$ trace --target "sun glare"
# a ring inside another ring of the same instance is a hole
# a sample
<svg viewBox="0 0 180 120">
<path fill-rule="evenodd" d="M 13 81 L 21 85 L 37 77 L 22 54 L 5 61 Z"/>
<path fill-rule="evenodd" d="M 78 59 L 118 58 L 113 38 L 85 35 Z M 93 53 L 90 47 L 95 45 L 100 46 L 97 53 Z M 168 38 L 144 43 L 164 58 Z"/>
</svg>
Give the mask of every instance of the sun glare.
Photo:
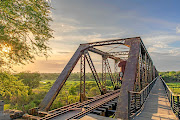
<svg viewBox="0 0 180 120">
<path fill-rule="evenodd" d="M 11 46 L 5 45 L 4 45 L 2 49 L 2 52 L 7 53 L 9 53 L 11 50 Z"/>
</svg>

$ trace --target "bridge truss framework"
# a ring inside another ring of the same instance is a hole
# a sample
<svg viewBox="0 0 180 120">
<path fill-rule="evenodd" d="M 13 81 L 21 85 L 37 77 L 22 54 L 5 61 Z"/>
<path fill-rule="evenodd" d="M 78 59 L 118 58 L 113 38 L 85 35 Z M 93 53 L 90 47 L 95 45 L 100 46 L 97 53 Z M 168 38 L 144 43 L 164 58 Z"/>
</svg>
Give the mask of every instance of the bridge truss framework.
<svg viewBox="0 0 180 120">
<path fill-rule="evenodd" d="M 85 93 L 85 86 L 86 76 L 85 78 L 86 70 L 86 62 L 87 62 L 93 75 L 99 89 L 102 95 L 106 93 L 107 93 L 106 86 L 106 75 L 108 74 L 111 80 L 114 90 L 119 89 L 120 88 L 120 94 L 119 97 L 117 105 L 116 114 L 115 113 L 116 118 L 128 119 L 128 91 L 139 91 L 141 90 L 151 82 L 158 74 L 156 69 L 151 58 L 146 49 L 140 37 L 136 37 L 132 38 L 129 38 L 112 40 L 96 42 L 81 44 L 63 70 L 56 81 L 47 94 L 39 106 L 39 109 L 44 111 L 48 111 L 53 102 L 63 86 L 74 68 L 79 60 L 80 58 L 80 102 L 87 100 Z M 95 66 L 89 53 L 89 51 L 98 54 L 102 56 L 102 80 L 98 75 Z M 128 47 L 129 47 L 129 51 L 113 52 L 105 52 L 96 48 L 96 47 L 101 46 L 107 46 L 110 45 L 124 45 Z M 127 60 L 126 65 L 125 72 L 122 81 L 121 89 L 120 87 L 121 82 L 120 84 L 118 77 L 118 67 L 117 67 L 120 60 L 123 60 L 121 59 Z M 114 64 L 115 72 L 113 75 L 108 59 L 114 59 Z M 117 57 L 117 55 L 127 55 L 129 56 L 125 58 L 121 57 Z"/>
</svg>

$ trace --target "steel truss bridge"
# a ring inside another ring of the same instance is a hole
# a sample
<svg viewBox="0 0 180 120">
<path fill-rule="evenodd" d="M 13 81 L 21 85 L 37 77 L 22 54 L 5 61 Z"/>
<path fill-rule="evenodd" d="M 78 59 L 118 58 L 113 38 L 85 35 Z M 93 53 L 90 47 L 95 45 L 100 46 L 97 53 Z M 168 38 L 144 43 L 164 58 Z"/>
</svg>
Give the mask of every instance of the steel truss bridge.
<svg viewBox="0 0 180 120">
<path fill-rule="evenodd" d="M 163 99 L 168 99 L 170 104 L 169 106 L 177 116 L 177 119 L 180 115 L 180 111 L 179 96 L 173 94 L 164 81 L 160 78 L 151 58 L 140 37 L 135 37 L 133 38 L 129 38 L 112 40 L 96 42 L 81 44 L 80 45 L 61 73 L 53 85 L 40 104 L 38 108 L 30 110 L 30 114 L 37 115 L 35 116 L 29 115 L 31 119 L 49 120 L 50 119 L 65 120 L 80 119 L 85 120 L 88 115 L 94 114 L 102 116 L 119 118 L 123 120 L 134 119 L 132 118 L 138 119 L 136 116 L 144 110 L 146 110 L 146 104 L 154 97 L 150 97 L 153 93 L 153 89 L 158 89 L 154 92 L 158 92 L 163 85 L 163 93 L 169 97 Z M 49 111 L 50 108 L 53 102 L 60 91 L 76 65 L 80 59 L 80 101 L 66 106 Z M 86 67 L 89 66 L 101 95 L 96 96 L 89 100 L 86 96 L 86 85 L 85 87 L 86 79 Z M 90 54 L 90 52 L 102 56 L 102 77 L 98 76 L 97 70 Z M 129 49 L 121 49 L 117 51 L 106 52 L 100 49 L 105 46 L 124 46 Z M 119 77 L 119 69 L 118 65 L 122 60 L 126 62 L 125 70 L 121 83 Z M 106 88 L 106 83 L 107 75 L 109 76 L 114 90 L 109 92 Z M 114 61 L 114 67 L 109 62 L 110 59 Z M 138 120 L 142 119 L 143 120 L 143 116 Z M 103 118 L 106 119 L 111 119 L 109 118 Z M 114 68 L 114 70 L 110 69 Z"/>
</svg>

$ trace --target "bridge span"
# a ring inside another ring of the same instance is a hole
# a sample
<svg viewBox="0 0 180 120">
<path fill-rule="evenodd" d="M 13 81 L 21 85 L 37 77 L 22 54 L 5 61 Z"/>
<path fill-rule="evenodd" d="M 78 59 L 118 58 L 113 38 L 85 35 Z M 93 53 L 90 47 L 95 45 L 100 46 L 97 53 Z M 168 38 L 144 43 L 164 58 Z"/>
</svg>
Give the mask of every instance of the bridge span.
<svg viewBox="0 0 180 120">
<path fill-rule="evenodd" d="M 72 120 L 79 119 L 83 120 L 90 119 L 116 119 L 129 120 L 133 119 L 138 120 L 146 120 L 155 119 L 153 120 L 171 119 L 175 120 L 180 118 L 180 108 L 179 95 L 174 95 L 163 80 L 159 76 L 155 66 L 143 42 L 140 37 L 136 37 L 132 38 L 128 38 L 95 42 L 90 43 L 80 44 L 80 45 L 59 76 L 55 82 L 40 104 L 38 108 L 36 108 L 29 110 L 29 115 L 22 116 L 27 119 L 40 120 L 47 120 L 51 119 L 58 120 Z M 49 111 L 50 108 L 57 95 L 58 95 L 69 76 L 80 59 L 80 89 L 79 94 L 80 98 L 79 102 L 78 102 Z M 95 81 L 99 90 L 101 94 L 90 99 L 86 95 L 86 67 L 89 66 Z M 98 65 L 94 64 L 92 54 L 97 54 L 101 56 L 102 60 L 101 68 L 102 66 L 101 76 L 97 73 L 97 69 Z M 106 85 L 107 77 L 109 77 L 113 88 L 113 90 L 108 90 Z M 112 48 L 108 51 L 102 47 L 107 46 Z M 113 61 L 113 65 L 109 61 Z"/>
</svg>

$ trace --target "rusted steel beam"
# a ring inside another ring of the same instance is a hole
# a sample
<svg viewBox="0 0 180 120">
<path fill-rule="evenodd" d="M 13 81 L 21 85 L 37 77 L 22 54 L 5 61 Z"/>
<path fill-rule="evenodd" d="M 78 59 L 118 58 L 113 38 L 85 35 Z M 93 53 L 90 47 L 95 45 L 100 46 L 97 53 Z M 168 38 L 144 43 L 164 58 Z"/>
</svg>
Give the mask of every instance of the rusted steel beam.
<svg viewBox="0 0 180 120">
<path fill-rule="evenodd" d="M 111 79 L 112 84 L 115 90 L 117 87 L 116 80 L 115 80 L 111 70 L 110 65 L 107 59 L 106 60 L 106 65 L 110 79 Z"/>
<path fill-rule="evenodd" d="M 124 120 L 128 120 L 128 91 L 133 91 L 136 78 L 138 62 L 139 54 L 141 40 L 138 36 L 138 38 L 134 38 L 127 40 L 126 40 L 124 44 L 130 47 L 129 56 L 128 60 L 127 61 L 124 76 L 122 82 L 120 94 L 118 100 L 115 116 L 117 118 L 123 119 Z"/>
<path fill-rule="evenodd" d="M 82 44 L 83 45 L 88 45 L 92 47 L 93 46 L 101 46 L 106 45 L 119 44 L 124 44 L 125 42 L 125 41 L 134 39 L 138 39 L 141 37 L 135 37 L 131 38 L 127 38 L 121 39 L 110 40 L 106 41 L 94 42 Z"/>
<path fill-rule="evenodd" d="M 90 68 L 96 82 L 99 89 L 102 95 L 103 94 L 104 94 L 103 90 L 103 86 L 96 71 L 95 67 L 90 56 L 88 52 L 87 52 L 85 56 Z"/>
<path fill-rule="evenodd" d="M 118 88 L 120 88 L 120 83 L 121 85 L 120 80 L 119 71 L 118 73 L 119 70 L 118 65 L 119 61 L 115 60 L 114 63 L 114 76 L 115 80 L 117 83 Z"/>
<path fill-rule="evenodd" d="M 142 42 L 142 40 L 141 40 L 141 44 L 143 49 L 147 55 L 149 60 L 150 59 L 150 61 L 152 61 L 153 64 L 153 62 L 143 42 Z M 140 38 L 141 39 L 141 38 Z"/>
<path fill-rule="evenodd" d="M 118 52 L 109 52 L 110 55 L 118 56 L 119 55 L 129 55 L 129 51 L 120 51 Z"/>
<path fill-rule="evenodd" d="M 82 52 L 81 51 L 88 48 L 90 46 L 86 45 L 80 45 L 79 47 L 74 54 L 63 70 L 51 88 L 42 101 L 39 106 L 39 109 L 42 111 L 48 111 L 51 105 L 55 99 L 61 89 L 71 73 L 73 69 L 77 63 L 82 54 Z"/>
<path fill-rule="evenodd" d="M 87 53 L 83 52 L 82 56 L 81 54 L 80 67 L 80 102 L 82 102 L 86 100 L 85 89 L 85 80 L 86 78 L 85 73 L 86 75 L 85 70 L 85 63 L 86 65 L 85 54 Z"/>
<path fill-rule="evenodd" d="M 104 52 L 98 49 L 94 48 L 89 48 L 88 50 L 92 52 L 96 53 L 103 56 L 107 56 L 109 58 L 116 60 L 120 60 L 120 58 L 118 57 L 116 57 L 106 52 Z"/>
<path fill-rule="evenodd" d="M 102 80 L 103 92 L 106 93 L 106 61 L 107 57 L 106 56 L 102 56 Z"/>
</svg>

